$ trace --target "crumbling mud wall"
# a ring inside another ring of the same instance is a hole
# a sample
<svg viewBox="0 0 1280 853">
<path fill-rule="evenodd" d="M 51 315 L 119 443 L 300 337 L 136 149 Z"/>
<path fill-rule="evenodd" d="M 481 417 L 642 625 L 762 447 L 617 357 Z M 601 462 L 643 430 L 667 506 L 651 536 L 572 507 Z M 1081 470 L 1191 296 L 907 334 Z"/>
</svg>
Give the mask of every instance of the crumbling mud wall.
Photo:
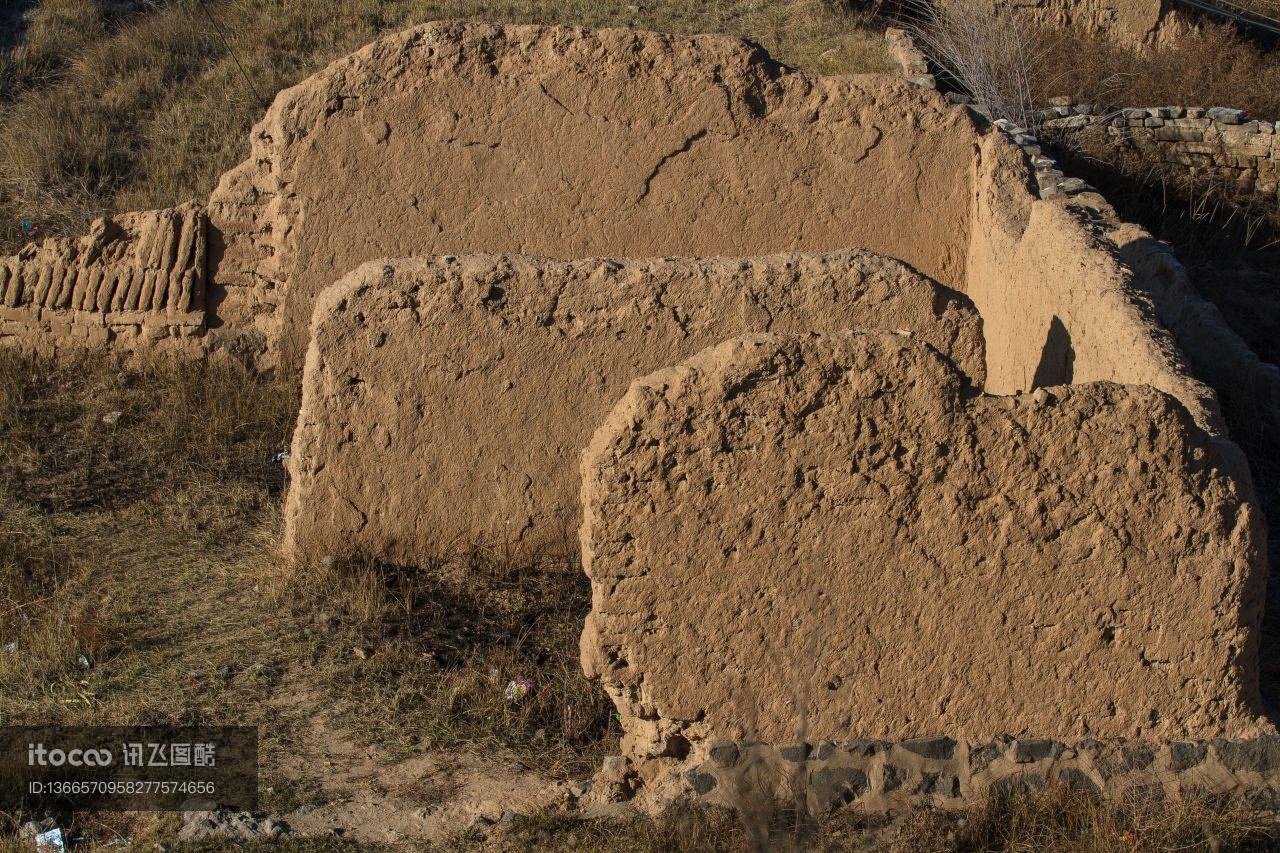
<svg viewBox="0 0 1280 853">
<path fill-rule="evenodd" d="M 170 209 L 129 214 L 96 220 L 88 236 L 78 239 L 51 239 L 27 246 L 17 255 L 0 258 L 0 343 L 43 352 L 112 344 L 129 349 L 142 344 L 197 351 L 202 347 L 206 281 L 206 229 L 201 208 L 190 204 Z"/>
<path fill-rule="evenodd" d="M 1256 648 L 1264 569 L 1261 520 L 1245 486 L 1215 466 L 1209 439 L 1176 400 L 1151 388 L 1094 383 L 1006 396 L 966 394 L 964 377 L 918 340 L 882 331 L 831 335 L 761 336 L 726 342 L 636 381 L 599 428 L 583 457 L 582 559 L 593 586 L 593 607 L 582 638 L 584 669 L 602 681 L 621 713 L 625 751 L 634 761 L 704 759 L 712 741 L 774 743 L 951 736 L 977 743 L 1005 734 L 1066 739 L 1237 737 L 1267 732 L 1257 695 Z"/>
<path fill-rule="evenodd" d="M 784 67 L 740 39 L 552 28 L 433 23 L 376 42 L 281 95 L 254 131 L 249 159 L 225 176 L 206 208 L 121 216 L 82 241 L 48 242 L 4 263 L 5 340 L 62 340 L 86 322 L 85 341 L 192 334 L 193 348 L 242 347 L 264 368 L 305 362 L 303 407 L 293 445 L 285 548 L 298 559 L 349 552 L 407 563 L 485 539 L 561 548 L 579 513 L 596 605 L 583 640 L 585 666 L 607 684 L 626 723 L 628 756 L 645 774 L 708 759 L 711 738 L 793 740 L 799 698 L 780 672 L 812 674 L 804 708 L 811 736 L 986 738 L 1005 729 L 1036 737 L 1243 737 L 1268 730 L 1255 708 L 1262 534 L 1247 472 L 1205 380 L 1272 388 L 1275 371 L 1237 369 L 1252 355 L 1163 262 L 1144 231 L 1120 224 L 1103 198 L 1060 172 L 1031 135 L 910 82 L 886 77 L 814 78 Z M 761 339 L 713 348 L 744 333 L 799 334 L 860 328 L 913 332 Z M 602 420 L 584 477 L 576 462 Z M 918 766 L 921 785 L 957 790 Z"/>
<path fill-rule="evenodd" d="M 253 133 L 250 157 L 225 177 L 211 199 L 221 334 L 238 331 L 301 355 L 316 294 L 362 262 L 381 257 L 517 252 L 562 258 L 744 255 L 864 248 L 896 257 L 950 287 L 963 283 L 974 124 L 968 114 L 908 85 L 880 76 L 815 78 L 781 66 L 755 45 L 725 36 L 684 38 L 632 31 L 436 23 L 384 38 L 281 94 Z"/>
<path fill-rule="evenodd" d="M 1225 433 L 1219 395 L 1233 408 L 1231 422 L 1252 432 L 1268 432 L 1280 423 L 1280 373 L 1260 360 L 1227 324 L 1214 306 L 1198 296 L 1171 250 L 1140 227 L 1121 221 L 1107 201 L 1082 179 L 1066 177 L 1030 130 L 999 118 L 979 145 L 970 231 L 972 236 L 965 289 L 985 316 L 989 363 L 988 390 L 1005 393 L 1046 385 L 1101 379 L 1151 385 L 1171 393 L 1189 407 L 1200 425 L 1218 435 Z M 900 63 L 900 75 L 919 87 L 933 89 L 935 82 L 909 33 L 890 27 L 885 39 Z M 1218 450 L 1227 457 L 1239 456 L 1225 441 Z M 990 118 L 980 107 L 972 107 L 981 117 Z"/>
<path fill-rule="evenodd" d="M 1087 198 L 1038 200 L 1027 184 L 1023 153 L 999 134 L 984 138 L 973 204 L 972 241 L 966 290 L 984 318 L 984 334 L 988 349 L 987 391 L 1006 394 L 1042 386 L 1102 380 L 1152 386 L 1177 397 L 1206 429 L 1222 433 L 1221 417 L 1212 389 L 1193 378 L 1172 335 L 1160 324 L 1154 305 L 1143 293 L 1108 232 L 1109 224 Z"/>
<path fill-rule="evenodd" d="M 802 254 L 746 259 L 583 260 L 568 263 L 516 256 L 475 256 L 369 263 L 324 292 L 316 308 L 292 458 L 285 533 L 285 550 L 297 558 L 361 554 L 410 563 L 426 561 L 453 547 L 495 542 L 528 550 L 573 547 L 579 515 L 577 458 L 596 426 L 634 377 L 742 332 L 866 327 L 909 330 L 951 360 L 971 385 L 981 385 L 984 369 L 980 320 L 966 300 L 893 260 L 863 251 L 826 255 Z"/>
<path fill-rule="evenodd" d="M 1103 37 L 1119 45 L 1132 48 L 1148 47 L 1175 37 L 1189 30 L 1190 22 L 1177 12 L 1170 0 L 1011 0 L 940 0 L 940 4 L 981 2 L 994 16 L 1010 16 L 1024 26 L 1069 32 L 1075 34 Z"/>
</svg>

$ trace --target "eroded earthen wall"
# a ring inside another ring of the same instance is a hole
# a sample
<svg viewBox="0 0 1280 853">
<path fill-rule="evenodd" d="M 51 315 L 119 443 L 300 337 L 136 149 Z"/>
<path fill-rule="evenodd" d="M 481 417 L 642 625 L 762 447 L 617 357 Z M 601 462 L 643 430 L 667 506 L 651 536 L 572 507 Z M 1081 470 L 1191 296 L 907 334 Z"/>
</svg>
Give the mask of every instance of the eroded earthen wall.
<svg viewBox="0 0 1280 853">
<path fill-rule="evenodd" d="M 1002 735 L 1081 739 L 1241 736 L 1264 731 L 1257 698 L 1256 647 L 1264 570 L 1261 517 L 1242 486 L 1214 465 L 1210 440 L 1175 399 L 1151 389 L 1101 382 L 1004 397 L 965 395 L 962 377 L 924 345 L 893 333 L 851 332 L 831 335 L 753 337 L 722 344 L 634 382 L 583 453 L 583 560 L 593 585 L 593 609 L 582 638 L 584 669 L 603 682 L 621 713 L 626 753 L 636 760 L 683 757 L 715 740 L 775 743 L 866 738 L 893 740 L 942 734 L 978 742 Z"/>
<path fill-rule="evenodd" d="M 632 31 L 436 23 L 384 38 L 281 94 L 253 133 L 251 157 L 225 177 L 210 201 L 212 223 L 222 243 L 216 251 L 220 335 L 242 331 L 301 354 L 316 294 L 355 267 L 371 258 L 484 252 L 541 254 L 558 258 L 756 255 L 787 251 L 865 248 L 899 258 L 947 285 L 963 282 L 974 131 L 969 114 L 900 81 L 881 76 L 816 78 L 785 68 L 747 41 L 715 36 L 687 38 Z"/>
<path fill-rule="evenodd" d="M 750 331 L 837 330 L 854 326 L 910 330 L 953 361 L 977 385 L 984 371 L 980 320 L 965 300 L 894 261 L 864 251 L 828 255 L 788 255 L 749 259 L 584 260 L 567 263 L 513 256 L 471 256 L 367 264 L 323 294 L 317 307 L 304 375 L 302 408 L 293 444 L 285 536 L 286 550 L 299 557 L 357 553 L 410 563 L 424 561 L 458 546 L 493 543 L 572 550 L 579 513 L 577 459 L 599 421 L 635 377 L 728 337 Z"/>
<path fill-rule="evenodd" d="M 1116 223 L 1084 198 L 1037 199 L 1028 183 L 1024 153 L 997 133 L 983 139 L 973 204 L 972 243 L 965 290 L 983 316 L 988 358 L 987 392 L 1012 393 L 1042 386 L 1099 381 L 1151 386 L 1177 397 L 1203 427 L 1221 435 L 1223 428 L 1214 391 L 1192 375 L 1172 335 L 1161 325 L 1155 307 L 1124 261 L 1110 231 Z"/>
<path fill-rule="evenodd" d="M 1103 38 L 1124 47 L 1139 48 L 1176 37 L 1187 30 L 1188 24 L 1167 0 L 1010 0 L 940 0 L 943 7 L 950 3 L 975 3 L 989 11 L 993 18 L 1012 17 L 1022 26 L 1028 29 L 1038 28 Z"/>
<path fill-rule="evenodd" d="M 26 247 L 17 255 L 0 258 L 0 343 L 45 352 L 69 348 L 114 344 L 128 348 L 143 343 L 199 352 L 205 323 L 206 251 L 205 219 L 198 205 L 185 205 L 170 209 L 127 214 L 95 221 L 89 235 L 79 239 L 48 239 Z"/>
</svg>

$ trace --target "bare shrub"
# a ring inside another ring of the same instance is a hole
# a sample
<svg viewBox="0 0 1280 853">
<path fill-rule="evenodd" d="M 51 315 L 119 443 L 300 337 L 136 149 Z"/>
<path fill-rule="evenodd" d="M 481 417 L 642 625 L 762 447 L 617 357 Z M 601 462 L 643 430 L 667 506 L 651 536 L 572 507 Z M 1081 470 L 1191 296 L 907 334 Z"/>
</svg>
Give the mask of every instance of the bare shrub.
<svg viewBox="0 0 1280 853">
<path fill-rule="evenodd" d="M 1202 22 L 1197 29 L 1151 49 L 1139 51 L 1120 46 L 1100 36 L 1083 36 L 1041 31 L 1035 33 L 1037 63 L 1032 83 L 1033 100 L 1042 107 L 1053 96 L 1068 96 L 1079 102 L 1125 106 L 1231 106 L 1260 119 L 1280 119 L 1280 53 L 1267 51 L 1241 39 L 1233 26 Z"/>
<path fill-rule="evenodd" d="M 908 30 L 926 56 L 995 117 L 1009 120 L 1024 127 L 1035 127 L 1036 121 L 1035 83 L 1040 51 L 1034 31 L 1001 0 L 992 7 L 970 0 L 954 0 L 934 6 L 925 0 L 906 0 L 903 8 Z"/>
<path fill-rule="evenodd" d="M 1036 26 L 1023 19 L 1009 0 L 952 0 L 934 5 L 925 0 L 905 0 L 899 13 L 918 46 L 951 82 L 968 93 L 997 118 L 1004 118 L 1028 128 L 1037 125 L 1035 111 L 1044 108 L 1052 96 L 1069 96 L 1078 102 L 1124 106 L 1161 106 L 1168 105 L 1231 106 L 1265 119 L 1280 118 L 1280 56 L 1241 39 L 1234 26 L 1202 21 L 1196 29 L 1152 48 L 1140 49 L 1120 45 L 1102 35 L 1067 32 Z"/>
</svg>

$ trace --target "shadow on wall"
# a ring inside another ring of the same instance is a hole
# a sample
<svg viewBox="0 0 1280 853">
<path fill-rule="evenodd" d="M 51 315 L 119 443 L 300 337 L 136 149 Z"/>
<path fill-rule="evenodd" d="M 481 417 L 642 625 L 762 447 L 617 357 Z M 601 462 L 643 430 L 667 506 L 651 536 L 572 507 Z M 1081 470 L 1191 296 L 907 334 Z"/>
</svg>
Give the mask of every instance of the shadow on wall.
<svg viewBox="0 0 1280 853">
<path fill-rule="evenodd" d="M 1051 321 L 1041 356 L 1032 381 L 1032 388 L 1073 384 L 1075 355 L 1070 334 L 1060 318 L 1055 315 Z"/>
</svg>

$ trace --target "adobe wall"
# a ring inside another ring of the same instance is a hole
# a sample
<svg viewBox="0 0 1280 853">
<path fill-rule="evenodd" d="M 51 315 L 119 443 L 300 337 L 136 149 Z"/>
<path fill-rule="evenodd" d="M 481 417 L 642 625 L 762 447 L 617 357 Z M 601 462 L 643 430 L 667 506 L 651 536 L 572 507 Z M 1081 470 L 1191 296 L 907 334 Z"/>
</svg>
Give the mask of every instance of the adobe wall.
<svg viewBox="0 0 1280 853">
<path fill-rule="evenodd" d="M 1210 439 L 1175 399 L 1149 388 L 1095 382 L 1008 396 L 966 394 L 963 377 L 921 342 L 895 333 L 858 331 L 824 335 L 763 335 L 728 341 L 636 381 L 600 426 L 582 458 L 582 561 L 593 586 L 593 607 L 582 636 L 583 670 L 603 683 L 621 714 L 624 753 L 648 779 L 705 758 L 713 741 L 787 743 L 948 736 L 977 744 L 1005 735 L 1066 740 L 1232 738 L 1269 732 L 1257 693 L 1257 634 L 1265 575 L 1262 521 L 1246 486 L 1218 467 Z"/>
<path fill-rule="evenodd" d="M 968 114 L 882 76 L 815 78 L 783 67 L 745 40 L 713 36 L 682 38 L 635 31 L 434 23 L 381 39 L 281 94 L 253 132 L 251 157 L 225 177 L 210 200 L 211 225 L 225 245 L 217 252 L 218 319 L 230 329 L 257 330 L 268 344 L 301 353 L 315 295 L 354 267 L 372 258 L 486 252 L 539 254 L 557 258 L 748 255 L 858 247 L 895 256 L 946 285 L 963 283 L 973 129 Z"/>
<path fill-rule="evenodd" d="M 171 209 L 128 214 L 96 220 L 88 236 L 78 239 L 50 239 L 26 246 L 18 255 L 0 258 L 0 344 L 43 352 L 111 345 L 128 350 L 141 346 L 200 352 L 204 327 L 206 241 L 205 222 L 200 206 L 190 204 Z"/>
<path fill-rule="evenodd" d="M 999 118 L 990 123 L 996 132 L 985 138 L 974 199 L 971 249 L 966 290 L 986 319 L 989 365 L 988 390 L 1018 391 L 1049 381 L 1085 381 L 1085 377 L 1150 384 L 1174 395 L 1188 407 L 1200 425 L 1216 435 L 1226 435 L 1221 408 L 1226 405 L 1234 429 L 1250 440 L 1280 432 L 1280 368 L 1262 361 L 1226 322 L 1217 307 L 1200 297 L 1169 247 L 1136 225 L 1123 222 L 1102 196 L 1082 179 L 1067 177 L 1029 129 Z M 925 60 L 908 33 L 891 27 L 885 34 L 903 78 L 924 89 L 936 87 Z M 1235 446 L 1223 440 L 1218 449 L 1241 476 L 1249 476 Z M 1215 110 L 1215 122 L 1244 121 L 1234 110 Z M 970 106 L 978 115 L 991 119 L 980 106 Z"/>
<path fill-rule="evenodd" d="M 989 373 L 992 389 L 1014 390 L 1036 379 L 1052 325 L 1058 350 L 1068 336 L 1079 377 L 1151 383 L 1182 398 L 1210 429 L 1219 429 L 1208 390 L 1185 378 L 1186 366 L 1150 311 L 1127 305 L 1141 288 L 1090 223 L 1102 200 L 1085 201 L 1033 146 L 1027 146 L 1041 194 L 1076 194 L 1064 207 L 1038 204 L 1025 190 L 1029 171 L 979 116 L 922 88 L 876 75 L 819 79 L 780 66 L 751 44 L 727 37 L 679 38 L 631 31 L 435 23 L 382 39 L 280 94 L 252 135 L 250 158 L 226 175 L 208 203 L 208 293 L 204 328 L 194 308 L 177 324 L 147 326 L 203 336 L 194 346 L 245 348 L 263 366 L 300 363 L 315 294 L 359 264 L 383 256 L 519 251 L 556 257 L 756 255 L 775 251 L 869 249 L 903 260 L 946 286 L 971 294 L 990 324 Z M 117 308 L 63 315 L 34 303 L 29 313 L 9 316 L 9 338 L 58 340 L 73 326 L 94 342 L 143 329 L 139 314 L 106 317 Z M 1089 270 L 1086 289 L 1076 280 L 1076 261 Z M 1177 341 L 1188 352 L 1198 344 L 1190 337 Z"/>
<path fill-rule="evenodd" d="M 1177 36 L 1187 30 L 1190 25 L 1168 0 L 1010 0 L 983 0 L 983 5 L 994 15 L 1012 16 L 1024 26 L 1103 37 L 1119 45 L 1132 48 L 1146 47 Z M 940 0 L 943 7 L 949 2 L 974 2 L 974 0 Z"/>
<path fill-rule="evenodd" d="M 515 256 L 469 256 L 368 263 L 324 292 L 316 308 L 290 465 L 291 481 L 286 509 L 285 552 L 298 559 L 359 554 L 411 564 L 426 562 L 454 548 L 489 542 L 527 553 L 545 545 L 562 552 L 574 542 L 579 519 L 577 459 L 595 427 L 634 377 L 741 333 L 861 327 L 910 330 L 951 359 L 975 386 L 984 375 L 981 321 L 967 301 L 897 262 L 866 251 L 825 255 L 801 254 L 754 258 L 556 261 Z"/>
<path fill-rule="evenodd" d="M 671 385 L 643 393 L 682 399 L 693 352 L 747 332 L 906 328 L 934 347 L 865 333 L 815 376 L 809 350 L 779 352 L 728 400 L 703 387 L 679 431 L 672 411 L 647 410 L 632 436 L 653 426 L 672 454 L 606 432 L 622 463 L 589 468 L 586 537 L 599 610 L 583 640 L 586 667 L 607 682 L 626 721 L 632 758 L 695 759 L 737 707 L 724 666 L 670 676 L 639 677 L 630 664 L 673 638 L 632 624 L 620 602 L 650 583 L 650 602 L 682 627 L 715 613 L 714 588 L 680 581 L 691 551 L 656 548 L 653 531 L 691 547 L 740 525 L 709 557 L 740 599 L 750 579 L 796 593 L 798 625 L 828 613 L 840 626 L 828 648 L 787 647 L 789 662 L 817 660 L 837 675 L 816 704 L 815 736 L 837 740 L 858 724 L 874 738 L 928 734 L 979 740 L 1009 727 L 1034 738 L 1248 736 L 1268 729 L 1254 715 L 1262 535 L 1247 471 L 1226 433 L 1210 379 L 1238 398 L 1276 384 L 1142 231 L 1119 222 L 1103 198 L 1060 172 L 1029 133 L 902 80 L 876 76 L 819 79 L 785 68 L 741 39 L 449 23 L 426 25 L 376 42 L 280 95 L 253 133 L 250 158 L 225 176 L 206 208 L 121 216 L 81 241 L 48 241 L 5 261 L 3 342 L 183 340 L 197 351 L 245 346 L 264 368 L 305 359 L 303 407 L 293 445 L 285 547 L 296 557 L 351 551 L 407 562 L 487 538 L 539 546 L 576 520 L 577 455 L 635 376 L 665 367 Z M 696 654 L 722 653 L 755 673 L 762 624 L 736 617 Z M 694 505 L 725 510 L 679 530 L 645 510 L 691 492 Z M 784 736 L 784 684 L 766 672 L 767 698 L 754 726 L 772 741 Z M 643 548 L 653 579 L 633 574 L 620 553 Z M 600 542 L 600 519 L 645 535 Z M 671 475 L 677 457 L 703 480 Z M 622 465 L 649 466 L 624 484 Z M 759 475 L 761 490 L 733 486 Z"/>
<path fill-rule="evenodd" d="M 984 333 L 988 348 L 987 391 L 1006 394 L 1042 386 L 1105 380 L 1158 388 L 1178 398 L 1205 428 L 1222 433 L 1221 415 L 1212 389 L 1193 378 L 1173 337 L 1160 323 L 1153 304 L 1145 297 L 1089 198 L 1038 199 L 1021 177 L 1027 173 L 1023 153 L 999 134 L 984 139 L 978 186 L 974 199 L 971 252 L 966 290 L 984 318 Z"/>
</svg>

